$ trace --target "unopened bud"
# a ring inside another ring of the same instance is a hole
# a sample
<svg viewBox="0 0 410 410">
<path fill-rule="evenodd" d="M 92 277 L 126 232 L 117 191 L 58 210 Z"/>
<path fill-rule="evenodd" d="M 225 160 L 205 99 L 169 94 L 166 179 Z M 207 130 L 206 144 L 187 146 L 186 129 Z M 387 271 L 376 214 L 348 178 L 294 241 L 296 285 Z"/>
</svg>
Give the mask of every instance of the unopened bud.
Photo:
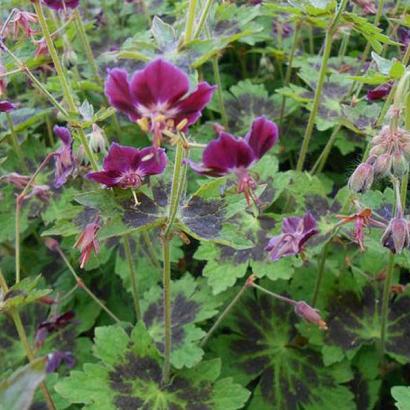
<svg viewBox="0 0 410 410">
<path fill-rule="evenodd" d="M 380 144 L 376 144 L 378 145 L 373 146 L 370 151 L 369 154 L 371 156 L 376 155 L 374 156 L 378 156 L 384 154 L 386 152 L 386 148 L 382 145 Z"/>
<path fill-rule="evenodd" d="M 92 127 L 92 131 L 89 135 L 90 143 L 90 148 L 91 148 L 93 152 L 100 152 L 105 153 L 106 151 L 106 139 L 105 139 L 103 130 L 97 124 L 93 124 Z"/>
<path fill-rule="evenodd" d="M 374 164 L 374 171 L 376 175 L 387 176 L 390 172 L 392 163 L 392 159 L 390 154 L 385 153 L 385 154 L 380 155 L 376 160 Z"/>
<path fill-rule="evenodd" d="M 318 310 L 312 307 L 305 302 L 304 301 L 300 301 L 296 303 L 295 308 L 295 313 L 307 321 L 314 324 L 318 325 L 321 330 L 327 330 L 327 325 L 326 323 L 321 317 Z"/>
<path fill-rule="evenodd" d="M 405 143 L 401 146 L 402 151 L 405 156 L 407 160 L 410 160 L 410 141 Z"/>
<path fill-rule="evenodd" d="M 348 187 L 354 192 L 361 193 L 366 191 L 370 188 L 373 183 L 374 179 L 374 167 L 368 163 L 361 163 L 356 169 L 353 173 L 349 179 L 348 183 Z"/>
<path fill-rule="evenodd" d="M 59 247 L 59 243 L 56 239 L 49 237 L 47 237 L 44 242 L 47 248 L 52 251 L 56 251 Z"/>
<path fill-rule="evenodd" d="M 397 152 L 393 154 L 392 159 L 392 171 L 395 176 L 400 177 L 404 176 L 408 172 L 409 166 L 408 168 L 408 163 L 404 155 L 400 152 Z"/>
<path fill-rule="evenodd" d="M 401 253 L 402 250 L 409 245 L 410 239 L 410 235 L 409 231 L 408 222 L 402 217 L 396 217 L 391 220 L 388 226 L 381 239 L 383 246 L 388 248 L 393 253 Z"/>
</svg>

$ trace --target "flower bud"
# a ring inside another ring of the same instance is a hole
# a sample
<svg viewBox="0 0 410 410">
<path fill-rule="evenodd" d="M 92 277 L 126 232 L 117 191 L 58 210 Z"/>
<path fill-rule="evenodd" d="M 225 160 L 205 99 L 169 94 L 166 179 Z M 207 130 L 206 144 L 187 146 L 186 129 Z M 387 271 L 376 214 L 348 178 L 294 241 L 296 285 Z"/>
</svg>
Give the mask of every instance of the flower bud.
<svg viewBox="0 0 410 410">
<path fill-rule="evenodd" d="M 380 155 L 376 160 L 374 164 L 374 171 L 376 175 L 386 176 L 390 173 L 392 162 L 391 156 L 387 153 Z"/>
<path fill-rule="evenodd" d="M 383 246 L 388 248 L 393 253 L 401 253 L 402 249 L 409 246 L 410 239 L 410 235 L 409 231 L 408 222 L 402 217 L 394 217 L 390 222 L 388 226 L 381 239 Z"/>
<path fill-rule="evenodd" d="M 360 193 L 367 191 L 373 183 L 374 179 L 374 167 L 367 163 L 361 163 L 356 169 L 353 173 L 349 179 L 348 184 L 349 189 L 355 192 Z"/>
<path fill-rule="evenodd" d="M 386 147 L 381 144 L 377 144 L 372 147 L 369 153 L 370 156 L 378 156 L 384 154 L 386 151 Z"/>
<path fill-rule="evenodd" d="M 410 160 L 410 140 L 409 142 L 405 142 L 405 143 L 401 145 L 402 152 L 405 156 L 407 160 Z"/>
<path fill-rule="evenodd" d="M 89 134 L 90 146 L 93 152 L 99 152 L 106 153 L 107 151 L 106 146 L 106 142 L 102 128 L 100 128 L 97 124 L 93 124 L 92 127 L 92 132 Z"/>
<path fill-rule="evenodd" d="M 408 172 L 409 166 L 408 168 L 408 163 L 404 155 L 400 152 L 395 152 L 392 157 L 392 171 L 395 176 L 400 177 L 404 176 Z"/>
<path fill-rule="evenodd" d="M 47 237 L 44 242 L 47 248 L 52 251 L 56 251 L 59 247 L 59 243 L 56 239 L 49 237 Z"/>
<path fill-rule="evenodd" d="M 314 324 L 318 325 L 321 330 L 327 330 L 327 325 L 326 323 L 321 317 L 318 310 L 312 307 L 305 302 L 304 301 L 300 301 L 295 304 L 295 313 L 307 321 Z"/>
</svg>

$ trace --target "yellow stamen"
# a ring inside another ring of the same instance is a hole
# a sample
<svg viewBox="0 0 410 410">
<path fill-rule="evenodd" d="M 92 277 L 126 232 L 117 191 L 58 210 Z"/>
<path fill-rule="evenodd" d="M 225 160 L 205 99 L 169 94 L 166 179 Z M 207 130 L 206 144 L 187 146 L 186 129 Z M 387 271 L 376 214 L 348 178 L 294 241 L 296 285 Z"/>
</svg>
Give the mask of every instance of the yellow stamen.
<svg viewBox="0 0 410 410">
<path fill-rule="evenodd" d="M 147 133 L 149 132 L 149 122 L 147 118 L 145 117 L 143 117 L 136 121 L 139 126 L 140 126 L 141 130 Z"/>
<path fill-rule="evenodd" d="M 186 119 L 184 119 L 180 122 L 177 124 L 176 128 L 178 131 L 182 131 L 184 129 L 188 122 L 188 119 L 184 118 Z"/>
<path fill-rule="evenodd" d="M 135 191 L 136 190 L 131 190 L 134 198 L 135 204 L 137 206 L 139 206 L 141 204 L 138 200 L 137 195 Z"/>
</svg>

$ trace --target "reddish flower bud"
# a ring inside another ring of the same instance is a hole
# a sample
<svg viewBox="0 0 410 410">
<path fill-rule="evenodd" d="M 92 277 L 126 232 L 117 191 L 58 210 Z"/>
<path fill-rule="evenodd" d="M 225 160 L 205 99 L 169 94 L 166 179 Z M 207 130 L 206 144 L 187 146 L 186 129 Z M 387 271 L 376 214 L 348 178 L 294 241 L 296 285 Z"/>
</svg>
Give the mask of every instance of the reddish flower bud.
<svg viewBox="0 0 410 410">
<path fill-rule="evenodd" d="M 74 245 L 74 247 L 78 248 L 81 252 L 80 263 L 80 267 L 83 268 L 89 259 L 93 250 L 96 255 L 99 251 L 99 243 L 96 238 L 96 234 L 100 228 L 99 222 L 94 222 L 89 224 L 88 224 L 80 235 L 78 239 Z"/>
<path fill-rule="evenodd" d="M 400 152 L 395 152 L 392 157 L 392 171 L 395 176 L 399 177 L 399 178 L 404 176 L 408 172 L 409 168 L 408 163 L 404 155 Z"/>
<path fill-rule="evenodd" d="M 381 239 L 383 246 L 388 248 L 393 253 L 400 253 L 404 248 L 409 246 L 410 238 L 409 228 L 407 220 L 402 217 L 394 217 L 390 222 L 388 226 Z"/>
<path fill-rule="evenodd" d="M 49 237 L 47 238 L 46 238 L 44 242 L 47 248 L 52 251 L 56 251 L 59 247 L 59 242 L 53 238 Z"/>
<path fill-rule="evenodd" d="M 373 183 L 374 179 L 374 167 L 368 163 L 361 163 L 356 169 L 353 173 L 349 179 L 348 184 L 349 188 L 353 191 L 358 193 L 361 192 L 366 192 L 370 188 Z"/>
<path fill-rule="evenodd" d="M 369 153 L 369 156 L 378 156 L 383 154 L 386 153 L 386 147 L 381 144 L 377 144 L 372 147 Z"/>
<path fill-rule="evenodd" d="M 300 301 L 295 304 L 295 313 L 307 321 L 314 324 L 318 325 L 321 330 L 327 330 L 327 325 L 326 323 L 321 317 L 318 310 L 312 307 L 305 302 L 304 301 Z"/>
<path fill-rule="evenodd" d="M 374 171 L 376 175 L 386 176 L 390 173 L 392 164 L 392 158 L 390 154 L 386 153 L 381 155 L 376 159 L 376 160 L 374 164 Z"/>
</svg>

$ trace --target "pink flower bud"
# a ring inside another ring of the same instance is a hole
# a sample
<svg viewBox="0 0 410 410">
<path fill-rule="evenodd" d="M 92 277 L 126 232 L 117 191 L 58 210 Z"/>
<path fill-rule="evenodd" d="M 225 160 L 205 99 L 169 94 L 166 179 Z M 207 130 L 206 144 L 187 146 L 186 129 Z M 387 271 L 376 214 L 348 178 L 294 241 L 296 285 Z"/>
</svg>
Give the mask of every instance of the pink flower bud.
<svg viewBox="0 0 410 410">
<path fill-rule="evenodd" d="M 358 193 L 367 191 L 373 183 L 374 179 L 374 167 L 368 163 L 361 163 L 356 169 L 353 173 L 349 179 L 348 184 L 349 188 L 353 191 Z"/>
<path fill-rule="evenodd" d="M 407 174 L 408 170 L 409 169 L 407 160 L 401 152 L 395 152 L 392 157 L 392 171 L 395 176 L 400 177 L 405 176 L 403 175 Z"/>
<path fill-rule="evenodd" d="M 374 171 L 376 175 L 386 176 L 386 175 L 390 173 L 392 163 L 392 159 L 390 154 L 386 153 L 377 157 L 377 158 L 374 164 Z"/>
<path fill-rule="evenodd" d="M 408 222 L 402 217 L 394 217 L 390 222 L 388 226 L 381 239 L 383 246 L 391 250 L 392 253 L 401 253 L 402 250 L 409 245 L 410 239 L 410 235 L 409 231 Z"/>
<path fill-rule="evenodd" d="M 56 239 L 49 237 L 47 237 L 44 242 L 47 248 L 52 251 L 56 251 L 59 247 L 59 243 Z"/>
<path fill-rule="evenodd" d="M 327 330 L 327 325 L 326 323 L 321 317 L 318 310 L 312 307 L 305 302 L 304 301 L 300 301 L 295 304 L 295 313 L 307 321 L 314 324 L 318 325 L 321 330 Z"/>
</svg>

